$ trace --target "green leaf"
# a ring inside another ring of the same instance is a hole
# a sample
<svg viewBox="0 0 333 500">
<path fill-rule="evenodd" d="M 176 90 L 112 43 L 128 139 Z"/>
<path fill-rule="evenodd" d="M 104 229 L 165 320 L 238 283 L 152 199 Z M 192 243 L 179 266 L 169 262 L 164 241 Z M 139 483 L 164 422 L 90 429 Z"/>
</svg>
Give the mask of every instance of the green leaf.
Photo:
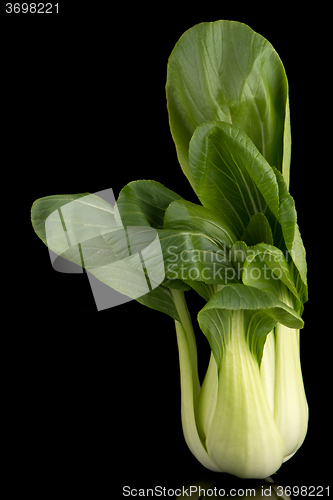
<svg viewBox="0 0 333 500">
<path fill-rule="evenodd" d="M 165 278 L 162 284 L 164 286 L 171 289 L 179 290 L 183 291 L 187 291 L 191 289 L 191 286 L 188 284 L 179 279 L 175 279 Z"/>
<path fill-rule="evenodd" d="M 230 341 L 231 335 L 238 334 L 244 335 L 260 367 L 263 349 L 267 335 L 278 321 L 289 328 L 303 328 L 303 322 L 299 315 L 272 293 L 250 286 L 239 284 L 231 284 L 226 286 L 220 291 L 216 293 L 198 314 L 199 325 L 209 342 L 218 367 L 220 368 L 226 346 Z M 235 311 L 244 311 L 244 329 L 241 333 L 232 329 L 232 319 Z"/>
<path fill-rule="evenodd" d="M 218 120 L 232 124 L 245 132 L 269 163 L 277 167 L 282 173 L 282 163 L 287 176 L 289 172 L 290 146 L 290 130 L 287 79 L 283 65 L 277 53 L 267 40 L 242 23 L 230 21 L 218 21 L 210 23 L 201 23 L 186 31 L 177 42 L 169 59 L 166 88 L 170 125 L 179 160 L 183 170 L 193 186 L 193 181 L 188 159 L 189 142 L 197 126 L 204 123 Z"/>
<path fill-rule="evenodd" d="M 236 238 L 231 229 L 224 220 L 213 212 L 203 206 L 192 203 L 185 200 L 180 200 L 171 203 L 165 212 L 164 223 L 164 228 L 167 229 L 193 230 L 202 232 L 213 239 L 222 246 L 230 247 L 235 243 Z"/>
<path fill-rule="evenodd" d="M 41 238 L 43 242 L 47 245 L 46 236 L 45 225 L 45 221 L 51 214 L 55 212 L 60 208 L 69 203 L 82 197 L 89 195 L 89 193 L 81 193 L 83 194 L 69 195 L 53 195 L 45 197 L 38 199 L 33 203 L 31 211 L 31 219 L 33 227 L 37 235 Z"/>
<path fill-rule="evenodd" d="M 129 226 L 133 228 L 137 226 L 145 227 L 162 228 L 166 208 L 175 200 L 182 200 L 182 197 L 167 188 L 160 183 L 152 180 L 141 180 L 131 182 L 125 186 L 121 191 L 118 198 L 115 209 L 115 216 L 119 225 Z M 169 315 L 176 320 L 180 321 L 179 317 L 170 289 L 188 290 L 189 286 L 177 279 L 165 278 L 163 284 L 136 300 L 146 306 Z M 126 238 L 117 238 L 113 243 L 113 249 L 118 252 L 126 252 Z M 112 235 L 103 235 L 108 242 L 112 244 Z M 149 239 L 149 233 L 145 234 Z M 143 240 L 141 243 L 146 244 Z"/>
<path fill-rule="evenodd" d="M 298 288 L 301 299 L 303 303 L 308 300 L 307 279 L 307 271 L 306 254 L 305 250 L 297 222 L 297 214 L 294 200 L 288 190 L 284 179 L 280 172 L 274 169 L 278 183 L 279 189 L 279 212 L 278 219 L 281 225 L 285 245 L 296 267 L 295 272 L 297 275 L 295 282 L 298 281 Z"/>
<path fill-rule="evenodd" d="M 251 217 L 250 221 L 244 232 L 240 237 L 240 240 L 245 242 L 247 245 L 252 246 L 256 245 L 258 243 L 265 243 L 273 245 L 273 237 L 271 228 L 267 219 L 263 214 L 257 213 Z"/>
<path fill-rule="evenodd" d="M 161 245 L 165 267 L 165 277 L 173 279 L 180 279 L 184 281 L 202 281 L 209 284 L 219 283 L 223 284 L 228 282 L 237 281 L 233 267 L 228 255 L 228 248 L 219 244 L 212 238 L 201 232 L 193 230 L 179 230 L 165 229 L 163 230 L 158 230 L 159 240 Z"/>
<path fill-rule="evenodd" d="M 242 132 L 233 126 L 222 122 L 205 123 L 197 128 L 190 142 L 189 158 L 194 190 L 203 205 L 225 220 L 238 237 L 244 234 L 252 216 L 258 213 L 265 214 L 268 209 L 278 216 L 279 212 L 279 193 L 277 180 L 274 171 L 263 157 L 249 138 Z"/>
<path fill-rule="evenodd" d="M 150 233 L 141 229 L 152 223 L 155 227 L 160 227 L 164 220 L 165 229 L 157 229 L 165 266 L 165 275 L 168 280 L 198 280 L 209 284 L 233 281 L 234 270 L 228 258 L 228 250 L 235 237 L 225 223 L 205 208 L 186 202 L 161 184 L 150 181 L 138 181 L 129 184 L 122 189 L 117 202 L 119 217 L 124 224 L 143 224 L 138 231 L 142 236 L 142 240 L 137 239 L 133 247 L 139 251 L 142 246 L 149 245 Z M 109 231 L 107 241 L 115 252 L 120 257 L 127 252 L 127 238 L 125 234 L 120 238 Z M 128 226 L 134 230 L 134 226 Z"/>
<path fill-rule="evenodd" d="M 101 265 L 117 260 L 101 236 L 101 231 L 116 226 L 112 206 L 96 195 L 88 194 L 64 195 L 54 195 L 36 200 L 32 206 L 31 215 L 32 224 L 37 234 L 48 247 L 57 254 L 81 266 L 81 259 L 79 243 L 85 247 L 86 267 Z"/>
<path fill-rule="evenodd" d="M 120 193 L 116 204 L 117 208 L 117 214 L 115 210 L 116 219 L 120 225 L 120 219 L 123 226 L 150 226 L 154 228 L 162 228 L 165 211 L 169 204 L 176 200 L 180 200 L 183 198 L 160 183 L 152 180 L 140 180 L 131 182 L 124 187 Z"/>
<path fill-rule="evenodd" d="M 286 104 L 285 123 L 284 129 L 283 146 L 283 156 L 282 171 L 283 177 L 286 183 L 287 188 L 289 191 L 290 173 L 291 149 L 291 135 L 290 116 L 289 99 L 288 95 Z"/>
<path fill-rule="evenodd" d="M 176 229 L 180 231 L 189 231 L 200 232 L 209 237 L 209 241 L 212 241 L 217 244 L 219 248 L 217 249 L 219 262 L 223 258 L 227 263 L 227 268 L 231 267 L 228 257 L 228 251 L 236 240 L 236 237 L 223 219 L 205 207 L 183 200 L 178 200 L 170 204 L 165 213 L 164 222 L 164 228 L 169 229 Z M 214 284 L 209 284 L 197 281 L 184 276 L 184 281 L 190 284 L 192 288 L 196 290 L 198 294 L 207 300 L 214 294 L 216 290 Z M 217 274 L 222 272 L 223 276 L 227 274 L 229 281 L 234 281 L 234 274 L 232 269 L 221 271 L 220 262 L 212 264 Z M 204 252 L 203 258 L 207 263 L 207 260 L 214 262 L 214 257 L 209 257 L 208 253 Z M 198 273 L 194 268 L 193 271 L 188 270 L 190 274 Z M 219 278 L 218 283 L 227 281 Z M 224 250 L 225 259 L 223 257 L 221 250 Z"/>
<path fill-rule="evenodd" d="M 203 282 L 191 280 L 186 280 L 186 283 L 202 297 L 206 302 L 209 301 L 212 296 L 224 286 L 223 284 L 207 284 Z"/>
<path fill-rule="evenodd" d="M 301 309 L 301 298 L 296 287 L 293 279 L 290 273 L 289 266 L 284 255 L 280 250 L 273 246 L 264 244 L 259 244 L 249 250 L 247 258 L 244 264 L 243 279 L 243 284 L 259 288 L 263 290 L 269 291 L 282 300 L 284 295 L 282 284 L 294 295 L 294 307 L 299 313 Z"/>
<path fill-rule="evenodd" d="M 270 236 L 269 229 L 264 224 L 262 216 L 266 217 L 270 225 L 275 246 L 279 247 L 282 251 L 288 250 L 296 268 L 295 272 L 299 274 L 299 287 L 303 302 L 307 301 L 307 287 L 305 251 L 297 224 L 297 215 L 294 201 L 288 190 L 282 174 L 275 168 L 270 166 L 245 134 L 232 126 L 221 122 L 203 124 L 197 128 L 191 140 L 189 154 L 191 170 L 193 177 L 193 186 L 202 204 L 225 220 L 239 238 L 243 238 L 252 243 L 257 243 L 256 238 L 264 236 L 269 242 Z M 258 222 L 261 218 L 260 222 L 262 235 L 258 234 Z M 251 227 L 257 232 L 248 232 Z"/>
<path fill-rule="evenodd" d="M 139 303 L 146 306 L 163 313 L 168 315 L 179 322 L 181 322 L 181 320 L 170 289 L 162 285 L 140 297 L 136 299 Z"/>
<path fill-rule="evenodd" d="M 233 246 L 230 251 L 229 256 L 230 254 L 230 259 L 232 262 L 235 268 L 239 271 L 239 269 L 243 270 L 243 265 L 247 257 L 248 252 L 248 248 L 246 244 L 242 241 L 237 241 Z"/>
</svg>

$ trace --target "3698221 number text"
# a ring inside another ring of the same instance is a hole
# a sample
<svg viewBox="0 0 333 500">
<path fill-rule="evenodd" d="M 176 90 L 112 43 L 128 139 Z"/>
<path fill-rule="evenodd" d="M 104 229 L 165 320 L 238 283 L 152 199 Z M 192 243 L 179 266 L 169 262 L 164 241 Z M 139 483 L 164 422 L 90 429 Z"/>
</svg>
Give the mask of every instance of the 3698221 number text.
<svg viewBox="0 0 333 500">
<path fill-rule="evenodd" d="M 11 13 L 17 14 L 21 13 L 25 14 L 28 13 L 32 14 L 37 13 L 60 13 L 58 8 L 59 4 L 47 3 L 6 3 L 6 13 L 10 14 Z"/>
</svg>

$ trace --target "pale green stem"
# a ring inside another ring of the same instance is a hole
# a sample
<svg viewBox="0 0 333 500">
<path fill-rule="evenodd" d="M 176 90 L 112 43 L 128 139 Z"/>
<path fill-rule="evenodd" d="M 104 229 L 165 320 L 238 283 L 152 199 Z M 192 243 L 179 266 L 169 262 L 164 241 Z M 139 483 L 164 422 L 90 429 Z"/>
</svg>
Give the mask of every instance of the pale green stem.
<svg viewBox="0 0 333 500">
<path fill-rule="evenodd" d="M 214 416 L 216 407 L 218 390 L 218 374 L 217 365 L 213 353 L 211 352 L 210 360 L 206 374 L 201 388 L 199 400 L 198 418 L 200 426 L 202 430 L 203 435 L 206 437 L 211 426 L 212 421 Z"/>
<path fill-rule="evenodd" d="M 275 326 L 275 388 L 274 419 L 282 439 L 284 446 L 284 462 L 292 457 L 304 441 L 307 432 L 308 422 L 308 408 L 303 381 L 300 358 L 300 334 L 299 330 L 289 328 L 279 323 Z M 281 295 L 281 298 L 288 306 L 293 307 L 292 299 L 287 291 L 283 287 Z"/>
<path fill-rule="evenodd" d="M 196 342 L 189 314 L 187 308 L 183 292 L 171 289 L 176 307 L 182 323 L 175 320 L 179 356 L 181 380 L 181 412 L 183 431 L 186 443 L 191 451 L 201 464 L 210 470 L 219 472 L 220 470 L 211 460 L 207 452 L 199 435 L 196 414 L 200 387 L 198 375 Z"/>
<path fill-rule="evenodd" d="M 171 291 L 180 319 L 185 331 L 190 353 L 190 359 L 192 368 L 193 382 L 193 387 L 196 401 L 198 397 L 200 389 L 200 385 L 198 373 L 197 362 L 197 349 L 195 335 L 193 329 L 191 318 L 188 310 L 186 300 L 184 296 L 184 292 L 176 289 L 171 289 Z"/>
<path fill-rule="evenodd" d="M 284 444 L 284 461 L 288 460 L 296 452 L 303 442 L 306 435 L 308 423 L 308 407 L 305 394 L 301 369 L 299 349 L 299 330 L 292 329 L 277 323 L 276 330 L 276 353 L 275 376 L 275 394 L 274 419 Z"/>
<path fill-rule="evenodd" d="M 260 371 L 263 388 L 271 411 L 272 415 L 274 415 L 275 388 L 275 333 L 274 328 L 267 336 L 266 341 L 264 347 L 262 359 L 260 367 Z"/>
</svg>

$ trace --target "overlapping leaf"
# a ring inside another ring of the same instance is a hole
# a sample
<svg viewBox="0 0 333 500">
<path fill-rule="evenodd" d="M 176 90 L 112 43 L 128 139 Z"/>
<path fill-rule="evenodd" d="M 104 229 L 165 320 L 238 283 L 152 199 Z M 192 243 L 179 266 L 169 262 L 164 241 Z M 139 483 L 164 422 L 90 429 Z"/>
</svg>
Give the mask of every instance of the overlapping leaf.
<svg viewBox="0 0 333 500">
<path fill-rule="evenodd" d="M 163 228 L 163 222 L 165 211 L 171 202 L 184 199 L 175 192 L 167 188 L 159 182 L 151 180 L 140 180 L 131 182 L 122 189 L 119 195 L 116 206 L 115 215 L 119 225 L 128 226 L 149 226 L 158 229 Z"/>
<path fill-rule="evenodd" d="M 115 217 L 118 223 L 126 227 L 133 227 L 138 226 L 145 227 L 162 228 L 165 212 L 169 204 L 177 200 L 182 200 L 181 196 L 162 185 L 162 184 L 152 180 L 141 180 L 132 182 L 125 186 L 120 192 L 115 209 Z M 170 316 L 177 321 L 181 321 L 171 290 L 172 288 L 180 290 L 188 290 L 190 287 L 180 280 L 175 278 L 174 274 L 170 277 L 170 273 L 159 286 L 138 298 L 136 300 L 146 306 L 164 313 Z M 126 251 L 127 245 L 127 240 L 126 235 L 122 234 L 115 235 L 115 241 L 112 241 L 112 233 L 104 234 L 104 238 L 117 254 L 121 255 L 121 253 Z M 139 244 L 145 246 L 146 242 L 143 238 Z M 149 238 L 149 233 L 146 233 L 146 237 Z"/>
<path fill-rule="evenodd" d="M 46 237 L 45 222 L 48 217 L 53 213 L 57 213 L 58 209 L 73 201 L 88 195 L 90 193 L 80 193 L 82 194 L 68 195 L 53 195 L 41 198 L 35 201 L 32 206 L 31 213 L 31 219 L 33 227 L 37 235 L 41 238 L 43 242 L 47 245 Z"/>
<path fill-rule="evenodd" d="M 270 292 L 281 298 L 281 285 L 284 285 L 294 296 L 297 303 L 296 309 L 300 310 L 301 299 L 290 272 L 288 263 L 285 257 L 281 251 L 275 247 L 265 244 L 258 244 L 250 250 L 244 264 L 243 283 L 247 285 L 256 287 Z"/>
<path fill-rule="evenodd" d="M 166 87 L 170 125 L 179 160 L 185 174 L 193 186 L 193 180 L 188 158 L 189 143 L 196 128 L 201 124 L 218 120 L 232 124 L 246 133 L 268 162 L 284 174 L 287 185 L 289 181 L 290 147 L 290 129 L 287 79 L 282 62 L 271 44 L 263 37 L 244 24 L 225 20 L 208 23 L 200 23 L 184 33 L 175 46 L 169 60 Z"/>
<path fill-rule="evenodd" d="M 231 229 L 226 223 L 224 219 L 220 217 L 214 212 L 202 206 L 184 200 L 180 200 L 171 203 L 165 212 L 164 223 L 164 228 L 168 229 L 191 230 L 200 231 L 216 241 L 220 244 L 222 248 L 229 248 L 238 240 Z"/>
<path fill-rule="evenodd" d="M 305 252 L 297 224 L 297 217 L 294 200 L 289 193 L 282 175 L 278 170 L 270 166 L 246 134 L 233 126 L 222 122 L 214 122 L 200 125 L 196 130 L 190 142 L 189 157 L 193 186 L 202 204 L 223 219 L 239 238 L 243 237 L 252 243 L 266 242 L 265 240 L 259 241 L 250 238 L 249 231 L 255 237 L 251 224 L 256 224 L 255 230 L 269 241 L 270 234 L 263 215 L 269 223 L 275 245 L 283 250 L 287 250 L 291 256 L 303 285 L 303 301 L 307 299 L 306 290 L 306 269 Z M 261 214 L 260 220 L 254 221 Z"/>
<path fill-rule="evenodd" d="M 199 325 L 209 342 L 218 367 L 222 362 L 224 350 L 229 341 L 232 334 L 244 334 L 251 350 L 256 357 L 259 365 L 261 361 L 263 349 L 267 335 L 278 321 L 291 328 L 303 328 L 303 322 L 299 315 L 291 308 L 269 291 L 264 291 L 254 287 L 241 284 L 230 284 L 215 294 L 198 314 Z M 244 311 L 244 332 L 232 331 L 232 314 L 236 311 Z"/>
<path fill-rule="evenodd" d="M 229 124 L 221 122 L 214 122 L 201 125 L 196 130 L 190 142 L 189 156 L 190 168 L 195 192 L 203 205 L 216 213 L 228 223 L 238 237 L 246 230 L 252 216 L 258 213 L 266 214 L 268 206 L 271 213 L 278 214 L 279 210 L 279 192 L 277 180 L 273 170 L 245 133 Z"/>
</svg>

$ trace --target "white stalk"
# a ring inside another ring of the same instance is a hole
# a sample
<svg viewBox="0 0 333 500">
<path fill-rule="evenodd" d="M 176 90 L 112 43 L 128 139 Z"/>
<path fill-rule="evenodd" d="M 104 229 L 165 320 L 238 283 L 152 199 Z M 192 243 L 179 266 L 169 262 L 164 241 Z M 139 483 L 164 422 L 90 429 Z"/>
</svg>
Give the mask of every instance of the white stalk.
<svg viewBox="0 0 333 500">
<path fill-rule="evenodd" d="M 262 359 L 260 369 L 261 378 L 263 387 L 272 415 L 274 415 L 275 388 L 275 333 L 273 329 L 267 336 L 266 341 L 264 347 Z"/>
<path fill-rule="evenodd" d="M 244 320 L 243 311 L 234 311 L 232 317 L 232 333 L 230 341 L 226 346 L 219 373 L 217 402 L 216 409 L 207 438 L 207 447 L 209 455 L 216 465 L 223 471 L 245 478 L 264 478 L 275 472 L 281 466 L 283 459 L 283 444 L 275 423 L 263 389 L 258 363 L 251 352 L 244 333 Z"/>
<path fill-rule="evenodd" d="M 197 354 L 195 337 L 183 294 L 184 293 L 177 290 L 172 290 L 173 296 L 182 324 L 175 320 L 179 356 L 181 380 L 181 415 L 183 431 L 185 440 L 190 450 L 203 466 L 215 472 L 220 472 L 220 470 L 209 457 L 207 452 L 199 435 L 196 416 L 197 410 L 199 391 L 200 390 L 199 383 L 197 365 Z M 186 324 L 186 329 L 182 326 Z"/>
<path fill-rule="evenodd" d="M 303 442 L 307 432 L 308 422 L 308 407 L 304 388 L 300 362 L 299 345 L 299 330 L 292 329 L 277 323 L 276 330 L 276 350 L 275 373 L 275 394 L 274 419 L 282 439 L 284 446 L 284 461 L 288 460 L 298 449 Z"/>
</svg>

